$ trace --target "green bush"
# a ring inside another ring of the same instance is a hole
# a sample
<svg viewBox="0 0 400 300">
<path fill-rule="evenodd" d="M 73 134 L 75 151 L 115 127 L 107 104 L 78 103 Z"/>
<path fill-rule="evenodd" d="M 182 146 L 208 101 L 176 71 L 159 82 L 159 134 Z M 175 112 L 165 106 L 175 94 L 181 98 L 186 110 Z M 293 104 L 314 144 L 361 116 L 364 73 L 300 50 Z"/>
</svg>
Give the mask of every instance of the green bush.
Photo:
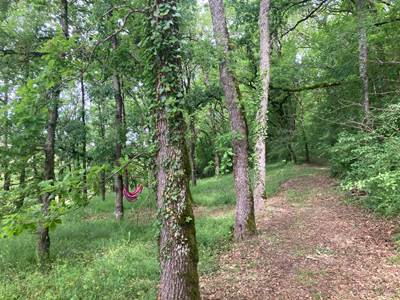
<svg viewBox="0 0 400 300">
<path fill-rule="evenodd" d="M 400 105 L 392 105 L 386 109 L 374 119 L 374 130 L 351 133 L 342 133 L 339 137 L 338 141 L 331 151 L 331 164 L 333 174 L 343 179 L 342 186 L 346 191 L 357 191 L 357 195 L 361 191 L 365 192 L 366 196 L 362 199 L 363 204 L 377 212 L 386 215 L 395 215 L 400 213 L 400 138 L 398 135 L 400 128 Z"/>
</svg>

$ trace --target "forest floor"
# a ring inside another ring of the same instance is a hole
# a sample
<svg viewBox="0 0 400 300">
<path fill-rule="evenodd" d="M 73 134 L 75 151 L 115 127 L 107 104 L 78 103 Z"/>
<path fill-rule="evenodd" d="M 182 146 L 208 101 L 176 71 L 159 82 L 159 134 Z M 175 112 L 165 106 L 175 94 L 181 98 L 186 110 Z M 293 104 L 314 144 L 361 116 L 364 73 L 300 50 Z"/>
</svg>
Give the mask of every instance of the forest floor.
<svg viewBox="0 0 400 300">
<path fill-rule="evenodd" d="M 320 172 L 313 174 L 295 178 L 282 184 L 278 193 L 266 200 L 265 209 L 257 217 L 258 235 L 249 240 L 235 244 L 218 258 L 220 267 L 216 272 L 204 275 L 201 279 L 202 297 L 206 299 L 390 299 L 400 299 L 400 261 L 393 238 L 395 228 L 394 223 L 372 215 L 363 209 L 345 204 L 343 195 L 338 191 L 337 182 L 324 172 Z"/>
</svg>

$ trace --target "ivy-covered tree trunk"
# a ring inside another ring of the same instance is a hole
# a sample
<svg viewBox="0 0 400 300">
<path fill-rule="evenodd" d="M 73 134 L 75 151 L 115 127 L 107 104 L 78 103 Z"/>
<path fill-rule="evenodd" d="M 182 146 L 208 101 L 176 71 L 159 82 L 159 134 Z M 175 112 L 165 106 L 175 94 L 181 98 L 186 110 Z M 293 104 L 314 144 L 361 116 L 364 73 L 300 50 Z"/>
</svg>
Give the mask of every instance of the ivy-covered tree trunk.
<svg viewBox="0 0 400 300">
<path fill-rule="evenodd" d="M 262 88 L 262 94 L 257 115 L 257 138 L 255 148 L 255 175 L 254 198 L 256 209 L 262 209 L 264 202 L 266 174 L 266 148 L 268 113 L 269 86 L 270 82 L 270 41 L 269 20 L 270 0 L 261 0 L 259 16 L 260 40 L 260 68 Z"/>
<path fill-rule="evenodd" d="M 254 210 L 253 198 L 250 186 L 249 173 L 248 150 L 248 131 L 244 113 L 240 104 L 239 93 L 233 73 L 229 68 L 228 60 L 230 52 L 229 43 L 229 37 L 224 10 L 223 0 L 209 0 L 212 18 L 213 28 L 214 34 L 217 44 L 223 52 L 223 58 L 220 63 L 220 78 L 230 116 L 231 128 L 233 132 L 234 167 L 235 189 L 237 198 L 235 227 L 234 232 L 236 240 L 240 240 L 256 232 Z"/>
<path fill-rule="evenodd" d="M 116 132 L 115 153 L 115 166 L 120 168 L 120 160 L 122 156 L 122 149 L 125 138 L 124 136 L 123 121 L 123 99 L 121 87 L 121 80 L 118 72 L 114 69 L 112 77 L 112 81 L 116 106 L 115 115 L 115 128 Z M 123 217 L 124 212 L 123 199 L 123 176 L 119 171 L 115 176 L 115 216 L 117 221 L 120 221 Z M 113 51 L 117 50 L 118 44 L 117 36 L 114 34 L 111 40 Z"/>
<path fill-rule="evenodd" d="M 200 299 L 198 271 L 197 273 L 198 254 L 196 242 L 194 217 L 192 207 L 192 200 L 189 187 L 188 168 L 188 155 L 185 140 L 185 123 L 183 115 L 183 94 L 180 80 L 181 68 L 180 27 L 179 29 L 180 15 L 178 11 L 179 1 L 173 0 L 155 0 L 152 13 L 150 45 L 153 55 L 149 60 L 153 65 L 153 76 L 150 81 L 155 83 L 155 96 L 156 134 L 159 147 L 156 160 L 157 170 L 157 203 L 159 210 L 159 218 L 161 225 L 159 244 L 159 251 L 161 271 L 158 299 L 164 300 L 171 299 L 190 300 Z"/>
<path fill-rule="evenodd" d="M 356 0 L 357 13 L 358 19 L 359 48 L 359 73 L 360 79 L 362 83 L 362 91 L 364 114 L 364 124 L 368 125 L 370 122 L 370 111 L 369 88 L 369 83 L 367 61 L 368 63 L 368 50 L 367 23 L 367 6 L 368 4 L 366 0 Z"/>
</svg>

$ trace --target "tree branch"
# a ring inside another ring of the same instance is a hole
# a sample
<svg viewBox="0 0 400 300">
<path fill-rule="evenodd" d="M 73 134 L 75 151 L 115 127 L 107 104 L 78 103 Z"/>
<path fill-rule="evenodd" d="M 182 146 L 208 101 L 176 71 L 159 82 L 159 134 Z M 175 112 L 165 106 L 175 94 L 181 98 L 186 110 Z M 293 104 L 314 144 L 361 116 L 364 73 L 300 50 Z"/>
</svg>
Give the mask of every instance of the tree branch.
<svg viewBox="0 0 400 300">
<path fill-rule="evenodd" d="M 319 4 L 304 17 L 296 22 L 296 24 L 281 35 L 281 38 L 285 36 L 289 33 L 294 30 L 302 23 L 313 16 L 322 6 L 330 0 L 322 0 Z"/>
<path fill-rule="evenodd" d="M 334 87 L 339 86 L 347 82 L 343 81 L 337 81 L 335 82 L 330 82 L 318 83 L 301 87 L 283 87 L 275 86 L 271 85 L 271 89 L 276 90 L 280 90 L 288 92 L 299 92 L 309 90 L 313 90 L 317 89 Z"/>
<path fill-rule="evenodd" d="M 35 51 L 27 52 L 18 52 L 14 50 L 10 49 L 0 49 L 0 54 L 7 55 L 11 55 L 28 56 L 37 57 L 41 57 L 47 54 L 48 53 L 39 52 Z"/>
<path fill-rule="evenodd" d="M 379 26 L 392 23 L 396 22 L 400 22 L 400 18 L 396 18 L 396 19 L 389 20 L 380 22 L 374 24 L 374 26 Z"/>
</svg>

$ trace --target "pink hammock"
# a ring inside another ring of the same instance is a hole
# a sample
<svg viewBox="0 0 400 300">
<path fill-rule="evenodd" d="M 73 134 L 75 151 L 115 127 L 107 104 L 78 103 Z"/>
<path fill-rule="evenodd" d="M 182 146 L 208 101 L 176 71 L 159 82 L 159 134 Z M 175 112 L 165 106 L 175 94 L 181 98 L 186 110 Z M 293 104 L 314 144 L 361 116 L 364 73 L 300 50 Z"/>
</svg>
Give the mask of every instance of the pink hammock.
<svg viewBox="0 0 400 300">
<path fill-rule="evenodd" d="M 125 186 L 123 189 L 123 193 L 127 201 L 131 202 L 135 202 L 141 193 L 143 189 L 143 185 L 139 184 L 133 192 L 129 192 Z"/>
</svg>

